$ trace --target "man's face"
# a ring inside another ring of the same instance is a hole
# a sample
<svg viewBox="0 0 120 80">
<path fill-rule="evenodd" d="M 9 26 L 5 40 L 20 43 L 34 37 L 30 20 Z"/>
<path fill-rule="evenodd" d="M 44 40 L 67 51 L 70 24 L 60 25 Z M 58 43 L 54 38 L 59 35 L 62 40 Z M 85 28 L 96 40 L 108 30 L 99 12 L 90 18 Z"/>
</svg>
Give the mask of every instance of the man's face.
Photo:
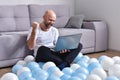
<svg viewBox="0 0 120 80">
<path fill-rule="evenodd" d="M 52 25 L 53 27 L 54 22 L 55 24 L 56 17 L 54 16 L 45 16 L 44 21 L 44 23 L 46 27 L 46 29 L 49 29 Z"/>
</svg>

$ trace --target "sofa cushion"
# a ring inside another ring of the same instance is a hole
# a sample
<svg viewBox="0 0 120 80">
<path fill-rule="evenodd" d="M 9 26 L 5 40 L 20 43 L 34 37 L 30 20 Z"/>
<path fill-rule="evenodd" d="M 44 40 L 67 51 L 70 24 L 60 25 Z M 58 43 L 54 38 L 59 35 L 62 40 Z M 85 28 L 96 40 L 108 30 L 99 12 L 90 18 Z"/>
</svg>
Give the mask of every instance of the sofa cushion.
<svg viewBox="0 0 120 80">
<path fill-rule="evenodd" d="M 29 15 L 28 10 L 28 6 L 26 5 L 0 5 L 0 24 L 1 28 L 0 26 L 0 31 L 4 31 L 2 32 L 7 31 L 19 31 L 28 30 L 30 26 Z"/>
<path fill-rule="evenodd" d="M 44 14 L 46 10 L 50 9 L 54 10 L 57 16 L 57 17 L 56 21 L 54 25 L 55 27 L 60 28 L 65 26 L 69 18 L 69 10 L 68 6 L 64 5 L 29 5 L 30 17 L 31 24 L 33 21 L 41 22 Z"/>
<path fill-rule="evenodd" d="M 81 28 L 83 22 L 84 16 L 85 15 L 74 15 L 76 16 L 71 16 L 68 22 L 65 27 L 68 28 Z"/>
</svg>

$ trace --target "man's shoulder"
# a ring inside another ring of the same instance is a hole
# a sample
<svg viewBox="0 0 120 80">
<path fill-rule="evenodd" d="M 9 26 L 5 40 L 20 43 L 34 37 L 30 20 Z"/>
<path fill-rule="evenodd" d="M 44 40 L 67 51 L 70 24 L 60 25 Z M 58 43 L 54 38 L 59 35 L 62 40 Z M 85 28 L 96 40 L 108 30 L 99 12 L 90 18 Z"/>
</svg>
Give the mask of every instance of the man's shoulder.
<svg viewBox="0 0 120 80">
<path fill-rule="evenodd" d="M 51 30 L 55 30 L 58 31 L 58 29 L 52 26 L 51 29 Z"/>
</svg>

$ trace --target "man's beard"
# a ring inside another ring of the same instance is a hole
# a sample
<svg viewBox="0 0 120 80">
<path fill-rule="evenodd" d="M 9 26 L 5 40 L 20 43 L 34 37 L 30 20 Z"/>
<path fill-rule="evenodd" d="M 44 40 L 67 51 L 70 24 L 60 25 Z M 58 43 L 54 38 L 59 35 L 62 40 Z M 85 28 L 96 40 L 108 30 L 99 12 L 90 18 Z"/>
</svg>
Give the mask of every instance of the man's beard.
<svg viewBox="0 0 120 80">
<path fill-rule="evenodd" d="M 44 22 L 46 28 L 50 28 L 49 27 L 54 25 L 52 24 L 50 24 L 46 22 Z"/>
</svg>

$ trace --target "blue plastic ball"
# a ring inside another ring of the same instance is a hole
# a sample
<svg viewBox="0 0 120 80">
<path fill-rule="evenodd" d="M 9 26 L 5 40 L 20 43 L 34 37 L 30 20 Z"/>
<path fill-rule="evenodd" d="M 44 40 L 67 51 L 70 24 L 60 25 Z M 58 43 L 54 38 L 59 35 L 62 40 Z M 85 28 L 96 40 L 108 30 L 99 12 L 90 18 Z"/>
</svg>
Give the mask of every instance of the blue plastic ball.
<svg viewBox="0 0 120 80">
<path fill-rule="evenodd" d="M 61 76 L 60 79 L 63 80 L 67 80 L 72 76 L 65 74 Z"/>
<path fill-rule="evenodd" d="M 115 76 L 110 76 L 105 79 L 106 80 L 120 80 Z"/>
<path fill-rule="evenodd" d="M 87 68 L 90 73 L 93 69 L 97 68 L 101 68 L 103 67 L 99 64 L 101 63 L 95 62 L 93 62 L 89 64 Z"/>
<path fill-rule="evenodd" d="M 12 72 L 16 74 L 17 74 L 17 71 L 24 66 L 17 64 L 12 67 Z"/>
<path fill-rule="evenodd" d="M 70 75 L 74 72 L 73 71 L 70 67 L 65 67 L 67 68 L 62 69 L 62 72 L 65 74 Z"/>
<path fill-rule="evenodd" d="M 30 77 L 32 77 L 32 76 L 31 72 L 26 71 L 24 72 L 23 72 L 18 76 L 19 80 L 24 80 Z"/>
<path fill-rule="evenodd" d="M 29 62 L 27 65 L 27 67 L 31 70 L 35 69 L 36 68 L 40 68 L 38 64 L 39 63 L 33 62 Z"/>
</svg>

